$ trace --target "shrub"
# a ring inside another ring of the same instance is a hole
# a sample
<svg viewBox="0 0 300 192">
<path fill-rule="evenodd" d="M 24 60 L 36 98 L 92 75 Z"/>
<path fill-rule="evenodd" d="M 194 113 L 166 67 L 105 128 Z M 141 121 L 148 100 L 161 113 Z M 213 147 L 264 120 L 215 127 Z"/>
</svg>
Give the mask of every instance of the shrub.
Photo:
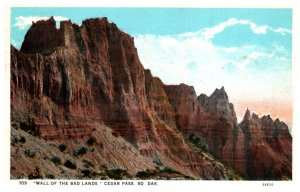
<svg viewBox="0 0 300 192">
<path fill-rule="evenodd" d="M 34 119 L 32 118 L 28 118 L 28 121 L 26 122 L 21 122 L 20 124 L 20 128 L 26 132 L 35 136 L 39 135 L 38 134 L 38 132 L 36 124 Z"/>
<path fill-rule="evenodd" d="M 86 154 L 87 150 L 87 148 L 83 146 L 81 147 L 73 153 L 74 156 L 78 156 Z"/>
<path fill-rule="evenodd" d="M 172 168 L 168 167 L 164 167 L 161 171 L 163 173 L 180 173 Z"/>
<path fill-rule="evenodd" d="M 87 144 L 90 146 L 95 145 L 93 144 L 97 143 L 97 141 L 95 137 L 91 136 L 87 141 Z"/>
<path fill-rule="evenodd" d="M 17 130 L 19 129 L 19 127 L 17 123 L 12 123 L 11 126 Z"/>
<path fill-rule="evenodd" d="M 50 159 L 55 165 L 61 165 L 62 162 L 60 158 L 55 156 Z"/>
<path fill-rule="evenodd" d="M 14 146 L 15 146 L 19 143 L 23 144 L 26 143 L 26 138 L 22 136 L 21 136 L 19 140 L 17 137 L 12 138 L 11 141 L 11 145 Z"/>
<path fill-rule="evenodd" d="M 83 169 L 84 170 L 81 170 L 82 175 L 83 173 L 83 177 L 90 178 L 95 178 L 100 176 L 101 177 L 99 174 L 93 171 L 91 171 L 88 169 Z"/>
<path fill-rule="evenodd" d="M 120 136 L 120 133 L 115 131 L 113 131 L 112 134 L 113 136 L 118 137 Z"/>
<path fill-rule="evenodd" d="M 35 152 L 28 149 L 29 150 L 25 150 L 24 153 L 26 157 L 30 157 L 31 158 L 35 157 Z"/>
<path fill-rule="evenodd" d="M 55 179 L 55 176 L 52 174 L 47 174 L 46 178 L 51 179 Z"/>
<path fill-rule="evenodd" d="M 25 142 L 26 144 L 26 138 L 22 136 L 19 140 L 19 142 L 24 144 Z"/>
<path fill-rule="evenodd" d="M 76 163 L 74 163 L 69 160 L 67 160 L 64 164 L 64 166 L 70 169 L 76 169 L 77 167 Z"/>
<path fill-rule="evenodd" d="M 137 172 L 136 177 L 140 178 L 141 179 L 147 179 L 152 177 L 156 175 L 157 173 L 155 170 L 151 171 L 147 169 L 148 170 L 144 171 L 145 170 Z"/>
<path fill-rule="evenodd" d="M 35 171 L 31 173 L 28 175 L 28 179 L 43 179 L 43 177 L 41 173 L 40 168 L 36 167 Z"/>
<path fill-rule="evenodd" d="M 11 138 L 11 144 L 12 146 L 16 146 L 18 143 L 19 142 L 17 138 L 13 138 L 12 140 Z"/>
<path fill-rule="evenodd" d="M 68 147 L 64 144 L 62 144 L 58 146 L 59 150 L 62 152 L 64 152 L 67 148 Z"/>
<path fill-rule="evenodd" d="M 84 159 L 81 161 L 86 164 L 83 166 L 87 167 L 85 168 L 94 167 L 94 165 L 91 161 Z"/>
<path fill-rule="evenodd" d="M 109 177 L 109 178 L 119 180 L 127 177 L 131 177 L 130 176 L 127 171 L 128 170 L 125 170 L 117 168 L 118 169 L 107 170 L 106 173 Z"/>
<path fill-rule="evenodd" d="M 109 169 L 108 168 L 106 164 L 102 164 L 101 167 L 102 168 L 105 170 Z"/>
<path fill-rule="evenodd" d="M 92 172 L 88 169 L 83 169 L 85 170 L 81 170 L 81 172 L 84 176 L 85 177 L 90 177 L 91 173 Z"/>
<path fill-rule="evenodd" d="M 161 159 L 157 159 L 153 161 L 155 164 L 159 166 L 163 166 L 163 163 L 159 160 Z"/>
<path fill-rule="evenodd" d="M 202 140 L 194 135 L 195 134 L 191 134 L 188 138 L 191 143 L 196 147 L 200 149 L 205 152 L 208 152 L 208 146 L 204 140 Z"/>
</svg>

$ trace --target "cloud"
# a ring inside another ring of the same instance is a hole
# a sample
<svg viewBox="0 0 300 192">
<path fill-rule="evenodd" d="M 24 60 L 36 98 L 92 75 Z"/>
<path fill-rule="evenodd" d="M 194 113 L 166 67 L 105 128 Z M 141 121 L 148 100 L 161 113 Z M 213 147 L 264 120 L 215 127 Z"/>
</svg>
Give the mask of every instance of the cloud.
<svg viewBox="0 0 300 192">
<path fill-rule="evenodd" d="M 237 25 L 247 25 L 254 34 L 260 35 L 264 35 L 268 33 L 268 31 L 270 31 L 284 35 L 292 33 L 293 32 L 289 29 L 285 28 L 274 28 L 270 26 L 264 25 L 258 25 L 252 21 L 250 20 L 231 18 L 226 21 L 220 23 L 212 27 L 202 29 L 202 30 L 195 32 L 190 32 L 179 35 L 182 37 L 186 37 L 195 36 L 201 37 L 207 40 L 213 39 L 216 35 L 223 32 L 226 28 L 231 27 Z"/>
<path fill-rule="evenodd" d="M 273 55 L 271 54 L 266 54 L 268 53 L 253 51 L 255 52 L 252 52 L 248 55 L 243 57 L 243 59 L 241 61 L 235 62 L 237 67 L 241 70 L 241 71 L 246 70 L 249 65 L 250 64 L 254 62 L 257 62 L 259 58 L 263 58 L 270 57 Z"/>
<path fill-rule="evenodd" d="M 16 23 L 13 25 L 21 30 L 27 29 L 25 28 L 29 26 L 32 25 L 32 22 L 36 22 L 40 20 L 48 20 L 50 17 L 33 16 L 32 16 L 19 16 L 15 18 Z M 54 19 L 57 21 L 61 21 L 68 20 L 68 18 L 61 16 L 54 16 Z"/>
<path fill-rule="evenodd" d="M 247 20 L 240 20 L 232 19 L 211 28 L 206 28 L 197 32 L 191 32 L 182 34 L 161 36 L 157 35 L 135 35 L 135 42 L 141 61 L 145 67 L 150 69 L 154 75 L 159 77 L 167 84 L 174 84 L 185 83 L 194 86 L 197 93 L 202 93 L 211 94 L 215 88 L 224 86 L 230 95 L 232 101 L 242 98 L 251 98 L 256 97 L 269 99 L 273 97 L 284 99 L 291 98 L 291 53 L 287 53 L 282 44 L 276 43 L 268 47 L 263 47 L 265 44 L 257 45 L 247 45 L 232 47 L 224 47 L 213 44 L 212 39 L 215 35 L 222 32 L 226 27 L 234 25 L 238 23 L 246 25 L 256 34 L 264 34 L 274 28 L 267 26 L 259 26 Z"/>
</svg>

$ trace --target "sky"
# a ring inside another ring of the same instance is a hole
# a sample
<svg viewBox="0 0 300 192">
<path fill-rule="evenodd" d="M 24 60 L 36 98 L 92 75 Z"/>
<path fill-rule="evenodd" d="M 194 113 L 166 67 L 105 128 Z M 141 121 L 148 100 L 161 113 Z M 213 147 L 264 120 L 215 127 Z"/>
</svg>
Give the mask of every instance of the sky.
<svg viewBox="0 0 300 192">
<path fill-rule="evenodd" d="M 150 69 L 154 75 L 160 77 L 165 84 L 178 84 L 182 83 L 193 85 L 198 95 L 202 93 L 209 95 L 217 88 L 224 86 L 230 100 L 234 105 L 239 120 L 241 120 L 247 108 L 260 115 L 269 114 L 275 119 L 279 117 L 291 127 L 292 121 L 292 9 L 224 9 L 182 8 L 11 8 L 11 42 L 16 48 L 20 48 L 25 35 L 32 22 L 52 16 L 58 21 L 71 19 L 69 20 L 80 25 L 85 18 L 107 17 L 109 21 L 116 23 L 119 28 L 134 37 L 140 59 L 145 68 Z"/>
</svg>

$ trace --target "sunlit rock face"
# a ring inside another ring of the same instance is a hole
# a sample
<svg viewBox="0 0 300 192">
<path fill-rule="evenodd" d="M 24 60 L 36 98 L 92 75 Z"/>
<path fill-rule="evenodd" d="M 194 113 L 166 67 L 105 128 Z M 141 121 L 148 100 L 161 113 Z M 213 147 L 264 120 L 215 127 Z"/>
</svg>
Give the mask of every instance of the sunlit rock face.
<svg viewBox="0 0 300 192">
<path fill-rule="evenodd" d="M 228 96 L 224 88 L 216 89 L 213 94 L 209 96 L 203 95 L 197 96 L 193 87 L 185 84 L 175 85 L 165 85 L 158 77 L 153 77 L 150 70 L 145 70 L 140 61 L 134 43 L 134 39 L 105 18 L 87 19 L 79 26 L 69 21 L 62 21 L 58 30 L 54 18 L 48 20 L 35 22 L 28 31 L 20 51 L 11 46 L 11 121 L 21 124 L 29 129 L 33 129 L 37 137 L 55 142 L 70 140 L 80 141 L 94 134 L 100 137 L 98 125 L 102 124 L 109 127 L 132 145 L 143 158 L 136 158 L 137 161 L 146 157 L 170 167 L 184 174 L 195 178 L 214 179 L 227 179 L 226 173 L 215 166 L 192 148 L 186 141 L 191 136 L 196 137 L 206 149 L 218 159 L 223 161 L 235 169 L 246 178 L 253 179 L 278 179 L 291 178 L 291 162 L 292 156 L 291 147 L 292 139 L 285 124 L 268 116 L 260 118 L 247 111 L 243 121 L 238 125 L 233 104 L 229 102 Z M 137 170 L 144 165 L 139 163 L 125 164 L 128 168 Z M 129 161 L 118 154 L 120 161 Z"/>
</svg>

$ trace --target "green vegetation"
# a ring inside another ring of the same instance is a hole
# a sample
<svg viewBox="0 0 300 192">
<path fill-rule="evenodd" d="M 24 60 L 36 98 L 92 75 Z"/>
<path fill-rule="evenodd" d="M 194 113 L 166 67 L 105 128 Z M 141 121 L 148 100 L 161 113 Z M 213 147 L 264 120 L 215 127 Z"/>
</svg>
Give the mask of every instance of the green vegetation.
<svg viewBox="0 0 300 192">
<path fill-rule="evenodd" d="M 19 142 L 23 144 L 26 143 L 26 138 L 22 136 L 21 137 L 19 140 Z"/>
<path fill-rule="evenodd" d="M 88 169 L 83 169 L 84 170 L 81 170 L 82 175 L 83 173 L 83 177 L 88 178 L 95 178 L 99 175 L 95 172 L 91 171 Z"/>
<path fill-rule="evenodd" d="M 85 177 L 90 177 L 91 173 L 92 172 L 88 169 L 83 169 L 85 170 L 81 170 L 81 172 L 84 176 Z"/>
<path fill-rule="evenodd" d="M 115 131 L 113 131 L 112 134 L 113 136 L 118 137 L 120 136 L 120 133 Z"/>
<path fill-rule="evenodd" d="M 58 157 L 55 156 L 50 159 L 55 165 L 61 165 L 62 163 L 61 159 Z"/>
<path fill-rule="evenodd" d="M 19 142 L 20 141 L 16 138 L 12 138 L 11 140 L 11 144 L 12 146 L 16 146 Z"/>
<path fill-rule="evenodd" d="M 159 160 L 161 159 L 157 159 L 153 161 L 155 164 L 159 166 L 163 166 L 163 163 Z"/>
<path fill-rule="evenodd" d="M 208 147 L 206 143 L 206 142 L 201 139 L 197 137 L 193 134 L 191 134 L 188 138 L 189 141 L 196 147 L 201 149 L 202 151 L 207 152 L 208 152 Z"/>
<path fill-rule="evenodd" d="M 128 170 L 124 170 L 122 169 L 119 168 L 115 169 L 107 170 L 105 171 L 106 173 L 109 177 L 109 178 L 117 180 L 120 180 L 126 178 L 131 178 L 131 177 L 127 171 Z"/>
<path fill-rule="evenodd" d="M 87 168 L 94 167 L 94 165 L 91 161 L 84 159 L 82 161 L 85 165 L 83 166 Z"/>
<path fill-rule="evenodd" d="M 34 119 L 32 118 L 28 118 L 28 121 L 26 122 L 21 122 L 20 125 L 20 129 L 21 129 L 28 133 L 34 135 L 32 136 L 37 136 L 38 134 L 38 132 L 36 124 Z"/>
<path fill-rule="evenodd" d="M 163 173 L 171 173 L 180 174 L 180 173 L 172 168 L 165 166 L 167 167 L 165 167 L 160 171 Z"/>
<path fill-rule="evenodd" d="M 133 178 L 132 177 L 127 171 L 119 168 L 115 168 L 117 169 L 105 170 L 98 172 L 91 171 L 90 169 L 85 169 L 81 170 L 81 172 L 83 175 L 83 177 L 88 178 L 105 179 L 109 179 L 120 180 L 129 178 Z"/>
<path fill-rule="evenodd" d="M 28 149 L 29 150 L 25 150 L 24 152 L 25 156 L 30 158 L 34 158 L 36 154 L 35 152 Z"/>
<path fill-rule="evenodd" d="M 55 176 L 52 174 L 47 174 L 46 177 L 48 179 L 55 179 Z"/>
<path fill-rule="evenodd" d="M 18 139 L 18 137 L 15 137 L 11 139 L 11 145 L 14 146 L 18 145 L 20 143 L 21 144 L 25 144 L 26 142 L 26 138 L 22 136 Z"/>
<path fill-rule="evenodd" d="M 87 153 L 87 148 L 83 146 L 81 147 L 74 152 L 73 155 L 76 156 L 81 156 Z"/>
<path fill-rule="evenodd" d="M 19 128 L 19 127 L 17 123 L 16 122 L 12 122 L 14 123 L 11 123 L 11 127 L 15 128 L 17 131 Z"/>
<path fill-rule="evenodd" d="M 77 167 L 76 163 L 74 163 L 69 160 L 67 160 L 64 164 L 64 166 L 70 169 L 76 169 Z"/>
<path fill-rule="evenodd" d="M 31 173 L 28 175 L 28 179 L 43 179 L 43 177 L 41 173 L 41 171 L 39 167 L 36 167 L 35 171 Z"/>
<path fill-rule="evenodd" d="M 220 170 L 222 172 L 226 173 L 226 176 L 227 174 L 229 180 L 241 180 L 243 179 L 233 168 L 223 161 L 221 159 L 220 161 L 213 158 L 213 154 L 212 156 L 209 151 L 208 146 L 205 141 L 204 141 L 193 134 L 192 134 L 187 138 L 188 137 L 183 137 L 186 141 L 186 142 L 189 146 L 203 155 L 205 160 L 210 162 L 215 168 Z"/>
<path fill-rule="evenodd" d="M 92 146 L 97 143 L 97 139 L 95 137 L 91 136 L 87 141 L 87 145 Z"/>
<path fill-rule="evenodd" d="M 68 147 L 64 144 L 60 144 L 58 147 L 61 152 L 64 152 L 67 148 Z"/>
<path fill-rule="evenodd" d="M 223 166 L 223 169 L 229 174 L 227 174 L 229 178 L 227 179 L 232 180 L 242 180 L 243 178 L 230 166 L 225 162 L 224 161 L 220 161 L 220 162 Z"/>
<path fill-rule="evenodd" d="M 109 169 L 108 168 L 106 164 L 102 164 L 101 167 L 102 168 L 105 170 Z"/>
<path fill-rule="evenodd" d="M 136 177 L 140 179 L 152 179 L 162 174 L 166 174 L 164 173 L 171 174 L 176 174 L 181 175 L 187 179 L 192 179 L 189 177 L 184 175 L 170 167 L 167 167 L 167 166 L 162 169 L 160 171 L 159 169 L 153 170 L 148 170 L 150 169 L 144 170 L 137 172 Z"/>
<path fill-rule="evenodd" d="M 106 171 L 103 171 L 99 172 L 96 174 L 97 178 L 98 179 L 105 180 L 109 179 L 109 178 L 106 173 Z"/>
<path fill-rule="evenodd" d="M 152 177 L 153 177 L 158 174 L 158 171 L 156 170 L 151 170 L 147 169 L 146 171 L 142 170 L 142 171 L 137 172 L 136 177 L 140 178 L 141 179 L 148 179 Z"/>
</svg>

